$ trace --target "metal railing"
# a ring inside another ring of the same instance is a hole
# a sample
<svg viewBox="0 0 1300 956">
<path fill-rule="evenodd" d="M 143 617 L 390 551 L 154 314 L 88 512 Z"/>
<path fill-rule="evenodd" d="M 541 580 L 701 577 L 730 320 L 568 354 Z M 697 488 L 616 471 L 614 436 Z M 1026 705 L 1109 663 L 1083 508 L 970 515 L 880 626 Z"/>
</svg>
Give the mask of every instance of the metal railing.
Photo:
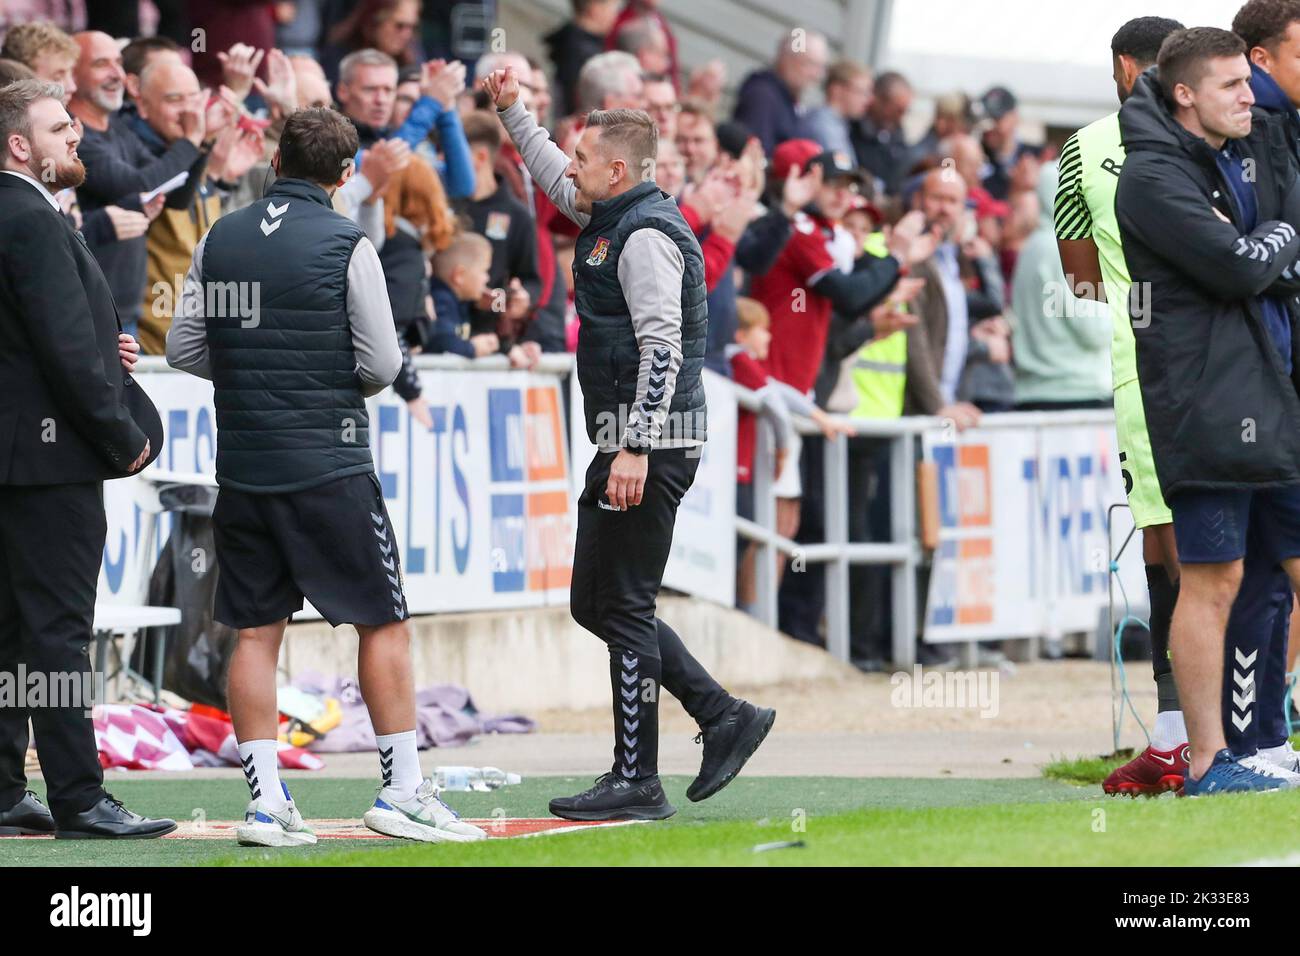
<svg viewBox="0 0 1300 956">
<path fill-rule="evenodd" d="M 924 433 L 939 430 L 956 434 L 954 421 L 921 415 L 887 420 L 832 417 L 853 427 L 854 437 L 889 439 L 890 513 L 891 534 L 889 542 L 861 543 L 848 541 L 849 513 L 848 436 L 840 435 L 822 441 L 825 543 L 800 543 L 776 533 L 776 497 L 774 493 L 774 442 L 770 423 L 759 418 L 754 463 L 754 521 L 736 517 L 737 533 L 759 545 L 756 566 L 757 617 L 773 628 L 778 627 L 778 561 L 797 555 L 806 563 L 825 563 L 826 650 L 845 662 L 850 657 L 850 565 L 890 566 L 892 599 L 891 660 L 898 667 L 909 668 L 915 663 L 919 616 L 924 604 L 918 593 L 917 574 L 923 556 L 917 529 L 916 485 L 917 441 Z M 1082 425 L 1114 425 L 1114 413 L 1106 409 L 1059 412 L 1017 412 L 983 415 L 979 429 Z M 756 413 L 762 407 L 755 393 L 733 383 L 740 408 Z M 794 424 L 801 435 L 822 434 L 818 425 L 801 416 L 794 416 Z M 974 643 L 963 642 L 964 659 L 973 663 Z"/>
</svg>

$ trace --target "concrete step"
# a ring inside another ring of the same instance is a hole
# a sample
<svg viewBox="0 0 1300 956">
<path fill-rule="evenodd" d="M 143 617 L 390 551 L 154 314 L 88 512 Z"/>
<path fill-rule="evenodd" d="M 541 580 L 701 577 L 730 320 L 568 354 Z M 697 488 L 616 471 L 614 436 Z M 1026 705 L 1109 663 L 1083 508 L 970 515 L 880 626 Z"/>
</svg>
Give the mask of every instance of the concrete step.
<svg viewBox="0 0 1300 956">
<path fill-rule="evenodd" d="M 600 707 L 609 705 L 608 655 L 600 640 L 573 621 L 566 606 L 496 612 L 479 612 L 420 616 L 411 620 L 415 686 L 454 682 L 469 689 L 478 708 L 493 713 Z M 834 679 L 857 673 L 820 649 L 789 638 L 741 612 L 698 599 L 662 596 L 658 602 L 659 616 L 675 630 L 692 653 L 724 686 L 752 688 L 796 680 Z M 349 625 L 333 629 L 325 622 L 308 622 L 289 626 L 281 661 L 289 682 L 310 671 L 328 676 L 356 674 L 358 635 Z"/>
</svg>

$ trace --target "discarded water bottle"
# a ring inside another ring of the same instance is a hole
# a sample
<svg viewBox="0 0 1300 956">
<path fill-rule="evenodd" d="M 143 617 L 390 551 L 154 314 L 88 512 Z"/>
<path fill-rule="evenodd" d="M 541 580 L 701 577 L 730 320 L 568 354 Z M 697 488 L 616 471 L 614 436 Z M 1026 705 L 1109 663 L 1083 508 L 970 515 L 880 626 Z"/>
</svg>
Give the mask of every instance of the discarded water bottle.
<svg viewBox="0 0 1300 956">
<path fill-rule="evenodd" d="M 509 773 L 493 767 L 478 768 L 458 766 L 436 767 L 433 776 L 438 791 L 465 792 L 472 791 L 487 792 L 509 785 L 519 784 L 522 780 L 519 774 Z"/>
</svg>

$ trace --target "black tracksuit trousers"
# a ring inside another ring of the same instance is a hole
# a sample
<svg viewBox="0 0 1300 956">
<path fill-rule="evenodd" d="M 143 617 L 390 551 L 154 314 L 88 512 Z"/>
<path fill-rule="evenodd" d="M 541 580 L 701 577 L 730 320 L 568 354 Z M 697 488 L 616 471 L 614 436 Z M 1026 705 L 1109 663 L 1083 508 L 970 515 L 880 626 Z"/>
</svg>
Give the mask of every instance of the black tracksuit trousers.
<svg viewBox="0 0 1300 956">
<path fill-rule="evenodd" d="M 661 449 L 650 452 L 642 503 L 624 511 L 610 510 L 605 494 L 613 453 L 598 452 L 586 473 L 584 489 L 578 500 L 578 521 L 570 596 L 571 612 L 576 621 L 604 641 L 609 647 L 615 741 L 613 771 L 629 779 L 642 779 L 657 774 L 658 700 L 661 682 L 702 727 L 723 712 L 733 700 L 686 649 L 677 633 L 656 617 L 656 600 L 671 547 L 677 507 L 694 480 L 702 449 Z"/>
</svg>

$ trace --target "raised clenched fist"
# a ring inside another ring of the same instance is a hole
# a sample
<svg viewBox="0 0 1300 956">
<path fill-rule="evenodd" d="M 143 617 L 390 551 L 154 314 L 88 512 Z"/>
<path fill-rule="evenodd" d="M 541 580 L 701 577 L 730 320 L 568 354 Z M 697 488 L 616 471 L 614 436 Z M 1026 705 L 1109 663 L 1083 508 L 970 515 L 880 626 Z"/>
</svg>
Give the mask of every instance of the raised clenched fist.
<svg viewBox="0 0 1300 956">
<path fill-rule="evenodd" d="M 494 71 L 483 78 L 482 85 L 491 97 L 499 111 L 503 111 L 513 105 L 517 100 L 520 93 L 518 79 L 513 68 L 508 66 L 503 69 Z"/>
</svg>

